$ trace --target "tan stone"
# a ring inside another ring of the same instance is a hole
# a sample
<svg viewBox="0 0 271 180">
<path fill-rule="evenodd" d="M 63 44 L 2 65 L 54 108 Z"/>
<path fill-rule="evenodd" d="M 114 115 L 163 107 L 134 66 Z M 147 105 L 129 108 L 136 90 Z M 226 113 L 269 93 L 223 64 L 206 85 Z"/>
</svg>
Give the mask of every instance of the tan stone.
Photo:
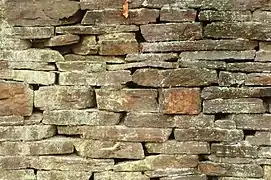
<svg viewBox="0 0 271 180">
<path fill-rule="evenodd" d="M 47 171 L 39 171 L 41 170 L 37 171 L 37 180 L 54 180 L 58 179 L 58 180 L 62 179 L 69 180 L 73 180 L 77 179 L 84 180 L 89 180 L 90 176 L 91 178 L 92 173 L 90 172 L 71 171 L 57 171 L 53 170 Z"/>
<path fill-rule="evenodd" d="M 21 180 L 25 179 L 30 180 L 36 180 L 36 176 L 35 175 L 34 170 L 0 170 L 0 179 L 3 180 Z"/>
<path fill-rule="evenodd" d="M 122 180 L 126 179 L 133 180 L 149 180 L 149 177 L 146 176 L 139 172 L 120 172 L 106 171 L 108 172 L 104 172 L 96 173 L 94 175 L 94 179 L 97 180 L 112 180 L 110 179 L 118 180 Z"/>
<path fill-rule="evenodd" d="M 98 50 L 98 46 L 96 41 L 96 37 L 94 36 L 85 36 L 81 38 L 81 42 L 75 45 L 74 45 L 72 49 L 73 53 L 81 55 L 96 54 L 97 54 Z"/>
</svg>

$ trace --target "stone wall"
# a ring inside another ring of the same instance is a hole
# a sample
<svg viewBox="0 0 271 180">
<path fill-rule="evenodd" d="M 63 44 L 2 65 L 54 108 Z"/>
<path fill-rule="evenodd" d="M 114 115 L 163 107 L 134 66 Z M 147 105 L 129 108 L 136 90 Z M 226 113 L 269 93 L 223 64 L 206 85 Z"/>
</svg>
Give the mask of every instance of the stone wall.
<svg viewBox="0 0 271 180">
<path fill-rule="evenodd" d="M 0 180 L 193 180 L 271 180 L 271 41 L 271 12 L 271 0 L 129 0 L 129 16 L 127 20 L 122 14 L 123 0 L 1 0 L 0 61 Z"/>
</svg>

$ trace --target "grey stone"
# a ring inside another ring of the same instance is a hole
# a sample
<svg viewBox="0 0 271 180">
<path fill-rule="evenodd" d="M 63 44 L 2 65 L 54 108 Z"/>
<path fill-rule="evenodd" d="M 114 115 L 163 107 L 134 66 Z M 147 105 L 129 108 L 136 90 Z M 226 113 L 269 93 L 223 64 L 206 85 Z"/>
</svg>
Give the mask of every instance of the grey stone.
<svg viewBox="0 0 271 180">
<path fill-rule="evenodd" d="M 163 6 L 160 12 L 160 21 L 171 22 L 184 22 L 188 21 L 191 22 L 195 21 L 195 20 L 197 16 L 197 12 L 195 10 L 191 9 L 182 9 L 177 7 Z"/>
<path fill-rule="evenodd" d="M 101 62 L 85 61 L 67 61 L 63 62 L 57 62 L 56 64 L 59 71 L 68 71 L 68 72 L 72 71 L 76 71 L 93 72 L 98 72 L 105 71 L 106 69 L 106 64 L 105 62 Z"/>
<path fill-rule="evenodd" d="M 222 71 L 219 74 L 219 85 L 222 86 L 231 86 L 235 85 L 239 86 L 244 84 L 247 77 L 248 76 L 244 73 L 235 72 L 237 73 L 232 72 Z"/>
<path fill-rule="evenodd" d="M 260 147 L 259 149 L 258 156 L 261 158 L 271 158 L 271 147 Z"/>
<path fill-rule="evenodd" d="M 227 65 L 227 69 L 228 71 L 232 71 L 249 72 L 271 72 L 271 64 L 258 62 L 247 62 L 243 63 L 228 63 Z"/>
<path fill-rule="evenodd" d="M 11 115 L 7 116 L 0 116 L 0 126 L 7 126 L 18 125 L 22 125 L 24 124 L 24 120 L 23 116 L 15 115 Z"/>
<path fill-rule="evenodd" d="M 201 10 L 198 16 L 200 21 L 227 21 L 231 22 L 236 21 L 250 21 L 252 18 L 251 12 L 249 11 L 231 11 L 233 10 L 226 11 L 204 10 L 202 12 Z"/>
<path fill-rule="evenodd" d="M 18 38 L 21 39 L 43 39 L 50 38 L 54 36 L 54 27 L 13 27 L 12 30 L 12 37 Z"/>
<path fill-rule="evenodd" d="M 271 133 L 267 131 L 266 132 L 264 131 L 257 131 L 255 135 L 256 136 L 248 136 L 246 137 L 246 141 L 247 141 L 252 144 L 255 145 L 265 145 L 270 146 L 271 144 Z"/>
<path fill-rule="evenodd" d="M 3 180 L 9 180 L 13 179 L 11 180 L 23 179 L 32 180 L 36 180 L 36 176 L 35 175 L 34 170 L 1 170 L 0 173 L 0 179 Z"/>
<path fill-rule="evenodd" d="M 149 61 L 153 61 L 151 62 L 158 61 L 176 61 L 178 58 L 178 54 L 174 53 L 148 53 L 146 54 L 127 54 L 125 61 L 130 62 L 134 62 Z"/>
<path fill-rule="evenodd" d="M 74 45 L 72 49 L 73 53 L 81 55 L 96 54 L 97 54 L 99 46 L 97 45 L 96 38 L 95 36 L 84 36 L 83 38 L 82 36 L 80 43 L 79 43 L 75 45 Z"/>
<path fill-rule="evenodd" d="M 207 180 L 207 176 L 205 175 L 189 175 L 187 176 L 179 176 L 167 177 L 163 177 L 159 179 L 161 180 Z"/>
<path fill-rule="evenodd" d="M 234 115 L 230 115 L 228 118 L 236 122 L 236 124 L 237 128 L 241 129 L 254 130 L 267 130 L 267 131 L 271 129 L 271 115 L 269 114 L 236 114 Z"/>
<path fill-rule="evenodd" d="M 207 115 L 202 113 L 198 115 L 182 115 L 174 116 L 174 127 L 180 128 L 183 129 L 188 129 L 192 127 L 195 128 L 209 128 L 214 127 L 214 122 L 215 118 L 214 115 Z"/>
<path fill-rule="evenodd" d="M 270 55 L 271 57 L 271 51 L 259 50 L 260 51 L 256 52 L 256 56 L 255 61 L 264 62 L 270 62 L 271 60 Z"/>
<path fill-rule="evenodd" d="M 54 170 L 46 171 L 40 170 L 38 171 L 37 172 L 37 180 L 48 180 L 59 179 L 72 180 L 76 179 L 85 180 L 89 180 L 90 176 L 91 178 L 92 173 L 90 172 L 71 171 L 58 171 Z"/>
<path fill-rule="evenodd" d="M 223 129 L 236 129 L 236 125 L 235 121 L 231 120 L 216 120 L 215 123 L 215 127 L 217 127 Z"/>
<path fill-rule="evenodd" d="M 48 47 L 63 46 L 68 45 L 75 44 L 79 42 L 80 38 L 78 35 L 69 34 L 65 34 L 63 35 L 58 35 L 51 38 L 44 43 L 45 46 Z"/>
<path fill-rule="evenodd" d="M 83 56 L 71 54 L 68 54 L 64 56 L 65 58 L 64 62 L 65 61 L 84 61 L 100 63 L 108 62 L 109 63 L 125 63 L 124 58 L 112 56 Z"/>
<path fill-rule="evenodd" d="M 127 69 L 136 68 L 149 67 L 160 68 L 169 69 L 176 68 L 178 67 L 177 63 L 173 62 L 169 62 L 153 61 L 145 61 L 141 62 L 137 62 L 122 64 L 112 64 L 107 65 L 107 69 L 111 71 Z"/>
<path fill-rule="evenodd" d="M 245 85 L 250 86 L 257 86 L 255 85 L 262 86 L 267 86 L 271 85 L 271 73 L 250 73 L 252 74 L 248 74 L 247 77 L 246 82 L 245 80 Z"/>
<path fill-rule="evenodd" d="M 196 60 L 190 61 L 192 60 L 179 60 L 179 66 L 185 68 L 198 68 L 215 69 L 226 69 L 226 62 L 218 61 L 208 61 Z"/>
<path fill-rule="evenodd" d="M 21 70 L 25 69 L 34 70 L 40 71 L 38 70 L 45 71 L 52 71 L 56 70 L 55 66 L 46 62 L 36 62 L 18 61 L 0 61 L 0 69 L 8 69 Z"/>
<path fill-rule="evenodd" d="M 97 180 L 112 180 L 110 179 L 118 180 L 122 180 L 126 179 L 133 180 L 149 180 L 149 178 L 145 175 L 139 172 L 120 172 L 106 171 L 108 172 L 104 172 L 96 173 L 94 175 L 94 179 Z"/>
</svg>

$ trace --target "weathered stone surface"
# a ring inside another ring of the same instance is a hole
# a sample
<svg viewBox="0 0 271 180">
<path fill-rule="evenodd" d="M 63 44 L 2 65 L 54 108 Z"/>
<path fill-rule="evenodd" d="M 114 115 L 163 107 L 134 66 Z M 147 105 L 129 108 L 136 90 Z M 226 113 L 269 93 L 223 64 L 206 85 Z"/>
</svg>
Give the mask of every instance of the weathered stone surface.
<svg viewBox="0 0 271 180">
<path fill-rule="evenodd" d="M 89 180 L 92 174 L 91 172 L 69 171 L 58 171 L 52 170 L 50 171 L 37 171 L 37 180 L 50 180 L 59 179 L 72 180 L 76 179 L 85 180 Z"/>
<path fill-rule="evenodd" d="M 51 72 L 38 71 L 26 70 L 0 70 L 0 79 L 6 79 L 10 80 L 21 81 L 30 84 L 34 84 L 49 85 L 54 84 L 55 80 L 55 73 Z"/>
<path fill-rule="evenodd" d="M 43 113 L 39 112 L 32 112 L 34 113 L 30 116 L 24 118 L 24 123 L 25 125 L 29 125 L 40 124 L 43 118 Z"/>
<path fill-rule="evenodd" d="M 204 162 L 200 162 L 199 164 L 199 168 L 201 171 L 203 173 L 207 175 L 218 176 L 226 176 L 245 177 L 259 177 L 259 178 L 263 176 L 263 170 L 261 166 L 254 164 L 249 164 L 251 165 L 246 164 L 242 165 L 228 164 L 220 163 Z"/>
<path fill-rule="evenodd" d="M 187 52 L 183 52 L 180 54 L 180 58 L 184 60 L 210 60 L 218 61 L 222 60 L 223 61 L 231 60 L 239 61 L 254 60 L 254 59 L 256 52 L 255 50 L 248 50 L 246 51 L 203 51 Z"/>
<path fill-rule="evenodd" d="M 134 83 L 144 86 L 162 87 L 187 86 L 203 86 L 212 84 L 217 82 L 217 75 L 215 71 L 206 69 L 180 68 L 182 69 L 171 70 L 167 70 L 147 69 L 139 69 L 134 73 L 132 78 Z"/>
<path fill-rule="evenodd" d="M 208 61 L 196 60 L 190 61 L 192 60 L 181 60 L 183 59 L 179 60 L 179 66 L 185 68 L 199 68 L 216 69 L 226 69 L 226 62 L 218 61 Z"/>
<path fill-rule="evenodd" d="M 115 165 L 114 168 L 115 171 L 138 171 L 155 170 L 161 169 L 182 168 L 189 168 L 196 167 L 198 163 L 198 157 L 195 155 L 156 155 L 154 156 L 147 156 L 145 159 L 136 161 L 124 162 Z"/>
<path fill-rule="evenodd" d="M 252 16 L 252 20 L 255 21 L 267 23 L 270 23 L 271 13 L 268 11 L 263 11 L 257 10 L 253 12 Z"/>
<path fill-rule="evenodd" d="M 13 61 L 25 61 L 29 62 L 33 61 L 34 62 L 38 61 L 47 62 L 51 62 L 64 61 L 64 59 L 62 55 L 57 51 L 48 49 L 38 49 L 32 48 L 30 49 L 18 51 L 3 51 L 3 57 L 0 56 L 1 59 L 2 57 L 2 60 Z"/>
<path fill-rule="evenodd" d="M 18 180 L 23 179 L 32 180 L 36 180 L 36 176 L 35 175 L 34 170 L 1 170 L 0 173 L 0 179 L 3 180 Z"/>
<path fill-rule="evenodd" d="M 132 53 L 138 53 L 139 49 L 139 46 L 137 41 L 135 38 L 135 34 L 129 33 L 118 33 L 114 34 L 109 34 L 98 36 L 99 40 L 98 42 L 100 47 L 99 50 L 99 54 L 102 55 L 124 55 Z"/>
<path fill-rule="evenodd" d="M 94 126 L 86 127 L 85 132 L 83 132 L 83 138 L 92 139 L 103 140 L 107 141 L 108 140 L 117 141 L 121 141 L 142 142 L 165 142 L 168 138 L 171 133 L 172 130 L 170 129 L 147 128 L 131 128 L 123 126 L 119 125 L 121 126 Z"/>
<path fill-rule="evenodd" d="M 65 54 L 65 61 L 86 61 L 98 63 L 102 63 L 106 62 L 111 63 L 125 63 L 124 58 L 112 56 L 83 56 L 71 54 L 67 54 L 66 56 Z"/>
<path fill-rule="evenodd" d="M 86 9 L 94 10 L 97 9 L 121 9 L 122 7 L 123 1 L 121 0 L 105 0 L 97 2 L 98 1 L 92 0 L 80 0 L 80 3 L 81 9 L 85 10 Z M 142 1 L 143 0 L 135 0 L 137 1 L 133 1 L 129 2 L 129 8 L 136 8 L 141 7 Z"/>
<path fill-rule="evenodd" d="M 30 125 L 28 126 L 1 126 L 0 129 L 0 140 L 3 141 L 9 141 L 19 140 L 28 141 L 39 140 L 50 137 L 54 136 L 56 133 L 56 129 L 54 126 L 48 125 Z"/>
<path fill-rule="evenodd" d="M 85 36 L 81 38 L 81 42 L 75 45 L 74 45 L 72 49 L 73 53 L 81 55 L 96 54 L 97 54 L 98 50 L 98 46 L 96 41 L 96 37 L 94 36 Z"/>
<path fill-rule="evenodd" d="M 163 177 L 159 179 L 161 180 L 205 180 L 207 179 L 206 175 L 189 175 L 187 176 L 179 176 L 167 177 Z"/>
<path fill-rule="evenodd" d="M 233 50 L 237 51 L 238 50 L 249 50 L 254 49 L 257 45 L 257 43 L 253 41 L 241 40 L 201 40 L 197 41 L 179 41 L 165 42 L 145 43 L 141 43 L 142 51 L 143 52 L 169 52 L 190 51 L 199 51 L 204 50 L 202 51 L 211 50 L 229 50 L 227 51 Z"/>
<path fill-rule="evenodd" d="M 239 86 L 244 84 L 247 77 L 248 76 L 244 73 L 236 73 L 224 71 L 221 71 L 219 74 L 219 82 L 218 82 L 220 86 L 231 86 L 235 85 Z"/>
<path fill-rule="evenodd" d="M 185 129 L 192 128 L 190 127 L 197 128 L 209 128 L 214 126 L 214 122 L 215 118 L 214 115 L 206 115 L 202 113 L 198 115 L 188 115 L 174 116 L 174 127 Z"/>
<path fill-rule="evenodd" d="M 169 69 L 173 68 L 177 68 L 178 66 L 179 65 L 175 62 L 169 62 L 153 61 L 145 61 L 141 62 L 136 62 L 123 64 L 119 64 L 107 65 L 107 70 L 119 70 L 135 68 L 149 67 L 160 68 Z"/>
<path fill-rule="evenodd" d="M 24 50 L 30 48 L 32 45 L 30 41 L 31 40 L 26 40 L 13 38 L 1 37 L 0 49 L 3 50 L 1 49 L 14 50 Z M 2 56 L 0 52 L 0 57 Z"/>
<path fill-rule="evenodd" d="M 219 180 L 263 180 L 265 179 L 253 178 L 244 178 L 230 177 L 220 177 Z"/>
<path fill-rule="evenodd" d="M 41 39 L 50 38 L 54 36 L 54 28 L 52 27 L 13 27 L 12 30 L 12 37 L 23 39 Z"/>
<path fill-rule="evenodd" d="M 271 42 L 267 42 L 269 41 L 265 42 L 259 42 L 259 46 L 260 50 L 269 51 L 271 50 Z"/>
<path fill-rule="evenodd" d="M 91 173 L 91 172 L 104 171 L 112 169 L 114 164 L 114 160 L 110 159 L 88 159 L 73 155 L 65 156 L 40 156 L 32 159 L 31 164 L 32 167 L 39 170 L 55 170 L 68 171 L 83 172 L 85 171 Z"/>
<path fill-rule="evenodd" d="M 79 2 L 67 0 L 60 0 L 56 1 L 52 0 L 35 2 L 27 0 L 18 1 L 8 0 L 6 3 L 6 10 L 4 15 L 7 19 L 9 23 L 13 25 L 22 26 L 37 26 L 56 25 L 74 23 L 76 19 L 72 18 L 76 13 L 79 9 Z"/>
<path fill-rule="evenodd" d="M 262 131 L 257 131 L 255 135 L 256 136 L 247 136 L 246 138 L 246 142 L 247 140 L 250 144 L 257 145 L 265 145 L 270 146 L 271 144 L 271 133 L 267 131 L 268 132 Z"/>
<path fill-rule="evenodd" d="M 205 100 L 203 103 L 203 112 L 208 114 L 217 113 L 263 113 L 266 111 L 263 102 L 263 100 L 255 98 L 242 98 L 238 99 L 221 99 Z"/>
<path fill-rule="evenodd" d="M 211 99 L 222 98 L 226 99 L 233 98 L 254 97 L 269 97 L 271 94 L 271 88 L 269 87 L 242 87 L 238 88 L 234 87 L 222 87 L 210 86 L 212 87 L 207 87 L 202 90 L 201 97 L 204 99 Z"/>
<path fill-rule="evenodd" d="M 157 100 L 158 94 L 157 90 L 151 89 L 124 89 L 117 91 L 113 91 L 100 89 L 96 89 L 96 97 L 98 108 L 99 109 L 103 109 L 111 111 L 119 112 L 124 111 L 148 112 L 158 112 L 158 105 Z"/>
<path fill-rule="evenodd" d="M 271 147 L 260 147 L 259 149 L 258 156 L 261 158 L 271 158 Z"/>
<path fill-rule="evenodd" d="M 227 66 L 227 70 L 232 71 L 250 72 L 271 72 L 271 64 L 266 63 L 254 62 L 248 62 L 244 63 L 228 63 Z"/>
<path fill-rule="evenodd" d="M 127 54 L 125 61 L 130 62 L 152 61 L 152 62 L 157 61 L 176 61 L 178 58 L 178 54 L 174 53 L 148 53 L 146 54 Z"/>
<path fill-rule="evenodd" d="M 213 143 L 211 146 L 211 153 L 219 157 L 241 157 L 248 158 L 246 157 L 255 158 L 257 157 L 257 146 L 253 146 L 246 142 L 238 142 L 240 143 L 232 144 L 229 145 L 225 144 Z"/>
<path fill-rule="evenodd" d="M 145 146 L 148 152 L 151 153 L 171 154 L 209 154 L 210 152 L 210 148 L 208 143 L 206 142 L 189 141 L 179 142 L 172 140 L 170 140 L 163 143 L 146 143 Z"/>
<path fill-rule="evenodd" d="M 257 52 L 256 53 L 255 61 L 264 62 L 270 62 L 271 60 L 270 55 L 271 57 L 271 51 L 260 50 Z"/>
<path fill-rule="evenodd" d="M 252 17 L 251 16 L 251 12 L 249 11 L 233 11 L 231 10 L 227 11 L 223 11 L 207 10 L 203 10 L 202 12 L 201 10 L 198 16 L 200 21 L 230 21 L 228 22 L 237 21 L 250 21 Z"/>
<path fill-rule="evenodd" d="M 73 152 L 74 150 L 73 143 L 69 139 L 57 137 L 52 138 L 39 141 L 29 142 L 2 142 L 1 144 L 0 151 L 0 155 L 5 156 L 28 155 L 32 155 L 34 156 L 39 155 L 60 154 L 68 154 Z"/>
<path fill-rule="evenodd" d="M 33 106 L 33 91 L 26 85 L 22 83 L 9 82 L 5 81 L 0 81 L 0 116 L 7 116 L 14 115 L 29 116 L 32 114 Z"/>
<path fill-rule="evenodd" d="M 131 112 L 127 114 L 124 121 L 124 125 L 130 127 L 155 127 L 159 128 L 174 127 L 174 120 L 170 116 L 162 114 L 152 113 L 137 113 Z"/>
<path fill-rule="evenodd" d="M 78 35 L 69 34 L 66 34 L 62 35 L 58 35 L 51 38 L 44 43 L 45 46 L 47 47 L 62 46 L 74 44 L 79 42 L 80 38 Z"/>
<path fill-rule="evenodd" d="M 145 171 L 144 174 L 145 174 L 151 178 L 158 178 L 165 177 L 170 176 L 168 177 L 177 176 L 188 175 L 197 174 L 198 172 L 196 168 L 169 168 L 171 169 L 166 168 L 164 169 L 160 169 L 149 171 Z"/>
<path fill-rule="evenodd" d="M 198 23 L 168 23 L 164 24 L 149 24 L 140 26 L 141 32 L 144 38 L 147 42 L 163 41 L 180 40 L 193 40 L 200 39 L 202 38 L 202 34 L 201 25 Z"/>
<path fill-rule="evenodd" d="M 87 11 L 81 23 L 82 24 L 86 25 L 91 24 L 91 25 L 95 24 L 146 24 L 156 22 L 156 20 L 159 16 L 159 11 L 154 9 L 149 9 L 142 8 L 138 9 L 130 9 L 129 12 L 129 18 L 126 19 L 122 14 L 122 10 L 114 9 L 109 9 L 97 10 Z"/>
<path fill-rule="evenodd" d="M 24 123 L 24 118 L 23 116 L 15 115 L 11 115 L 7 116 L 0 116 L 0 126 L 6 126 L 19 125 L 23 125 Z"/>
<path fill-rule="evenodd" d="M 120 172 L 106 171 L 108 172 L 104 172 L 96 173 L 94 175 L 94 179 L 97 180 L 112 180 L 110 179 L 118 180 L 122 180 L 126 179 L 133 180 L 149 180 L 149 177 L 146 176 L 139 172 Z"/>
<path fill-rule="evenodd" d="M 45 110 L 70 109 L 79 109 L 83 108 L 92 107 L 95 105 L 94 94 L 93 90 L 91 88 L 82 86 L 78 87 L 74 86 L 75 87 L 63 86 L 49 86 L 45 87 L 40 87 L 38 91 L 35 91 L 34 96 L 35 96 L 34 103 L 35 107 Z"/>
<path fill-rule="evenodd" d="M 66 72 L 60 73 L 59 80 L 59 84 L 62 85 L 82 85 L 101 86 L 118 85 L 125 84 L 133 79 L 132 78 L 130 74 L 131 72 L 128 70 L 122 70 L 118 71 L 112 71 L 92 73 L 80 72 Z"/>
<path fill-rule="evenodd" d="M 83 133 L 84 128 L 86 128 L 86 126 L 57 126 L 57 133 L 61 135 L 82 135 Z"/>
<path fill-rule="evenodd" d="M 79 25 L 65 26 L 60 26 L 55 28 L 56 33 L 61 34 L 71 33 L 72 34 L 77 34 L 90 35 L 111 33 L 130 32 L 135 32 L 139 30 L 139 27 L 135 25 L 111 25 L 105 24 L 107 25 L 100 25 L 100 24 L 97 26 L 83 26 Z M 97 1 L 94 2 L 97 3 Z"/>
<path fill-rule="evenodd" d="M 48 111 L 44 111 L 44 117 L 42 121 L 45 124 L 66 125 L 114 125 L 118 123 L 120 119 L 121 114 L 120 113 L 116 113 L 103 111 L 99 111 L 95 109 L 89 109 L 87 110 L 64 110 Z"/>
<path fill-rule="evenodd" d="M 265 179 L 270 180 L 271 176 L 271 166 L 264 166 L 264 177 Z"/>
<path fill-rule="evenodd" d="M 13 69 L 18 70 L 22 69 L 37 70 L 53 71 L 56 70 L 55 66 L 51 64 L 49 64 L 45 62 L 36 62 L 18 61 L 0 61 L 0 69 Z"/>
<path fill-rule="evenodd" d="M 223 129 L 236 129 L 236 125 L 235 121 L 231 120 L 216 120 L 215 123 L 215 127 L 217 127 Z"/>
<path fill-rule="evenodd" d="M 192 88 L 174 88 L 170 89 L 165 89 L 161 90 L 161 92 L 159 98 L 161 110 L 164 114 L 199 114 L 201 110 L 201 106 L 200 89 Z"/>
<path fill-rule="evenodd" d="M 20 169 L 24 169 L 28 168 L 30 163 L 29 159 L 24 156 L 0 156 L 0 166 L 1 170 L 0 172 L 4 170 L 12 170 L 12 171 Z M 14 172 L 14 174 L 12 173 L 14 176 L 15 174 Z M 11 175 L 10 173 L 9 175 Z"/>
<path fill-rule="evenodd" d="M 68 71 L 68 72 L 73 71 L 77 71 L 94 72 L 98 72 L 105 71 L 106 69 L 106 64 L 105 62 L 101 62 L 83 61 L 68 61 L 64 62 L 57 62 L 56 64 L 59 71 Z"/>
<path fill-rule="evenodd" d="M 231 129 L 233 130 L 214 128 L 212 129 L 208 128 L 210 129 L 205 128 L 207 129 L 175 129 L 174 132 L 175 139 L 178 141 L 223 141 L 236 142 L 242 140 L 244 135 L 242 130 L 237 130 Z"/>
<path fill-rule="evenodd" d="M 271 124 L 271 115 L 269 114 L 235 114 L 233 115 L 229 115 L 229 117 L 228 118 L 236 122 L 236 124 L 237 128 L 241 129 L 256 130 L 270 130 Z"/>
<path fill-rule="evenodd" d="M 235 164 L 256 164 L 254 163 L 258 161 L 256 160 L 263 160 L 261 159 L 246 158 L 238 157 L 218 157 L 214 155 L 208 155 L 206 158 L 211 161 L 216 163 L 220 163 Z"/>
<path fill-rule="evenodd" d="M 106 141 L 92 140 L 82 140 L 75 144 L 75 149 L 76 149 L 80 156 L 92 158 L 116 158 L 137 159 L 143 159 L 144 157 L 144 153 L 143 148 L 141 143 L 121 142 Z"/>
<path fill-rule="evenodd" d="M 195 21 L 195 20 L 197 16 L 197 12 L 195 10 L 191 9 L 182 9 L 175 7 L 166 6 L 162 8 L 160 12 L 160 21 L 171 22 L 183 22 L 187 21 L 191 22 Z"/>
<path fill-rule="evenodd" d="M 214 38 L 240 38 L 256 40 L 271 40 L 271 28 L 270 24 L 265 23 L 247 22 L 237 22 L 233 23 L 212 23 L 207 25 L 204 29 L 204 35 L 205 37 Z"/>
<path fill-rule="evenodd" d="M 271 73 L 267 74 L 269 73 L 252 73 L 247 75 L 247 80 L 246 78 L 245 85 L 251 86 L 249 85 L 256 86 L 254 85 L 262 86 L 266 86 L 271 85 Z"/>
</svg>

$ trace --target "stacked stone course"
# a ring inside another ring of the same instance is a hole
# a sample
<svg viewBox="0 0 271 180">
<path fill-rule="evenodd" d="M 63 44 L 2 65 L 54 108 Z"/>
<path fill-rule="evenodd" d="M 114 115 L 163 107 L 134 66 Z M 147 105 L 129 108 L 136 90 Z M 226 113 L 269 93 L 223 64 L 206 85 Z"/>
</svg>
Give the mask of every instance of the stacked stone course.
<svg viewBox="0 0 271 180">
<path fill-rule="evenodd" d="M 271 0 L 129 0 L 129 17 L 125 18 L 122 14 L 123 0 L 1 0 L 0 5 L 1 28 L 0 33 L 0 180 L 197 180 L 271 180 Z"/>
</svg>

